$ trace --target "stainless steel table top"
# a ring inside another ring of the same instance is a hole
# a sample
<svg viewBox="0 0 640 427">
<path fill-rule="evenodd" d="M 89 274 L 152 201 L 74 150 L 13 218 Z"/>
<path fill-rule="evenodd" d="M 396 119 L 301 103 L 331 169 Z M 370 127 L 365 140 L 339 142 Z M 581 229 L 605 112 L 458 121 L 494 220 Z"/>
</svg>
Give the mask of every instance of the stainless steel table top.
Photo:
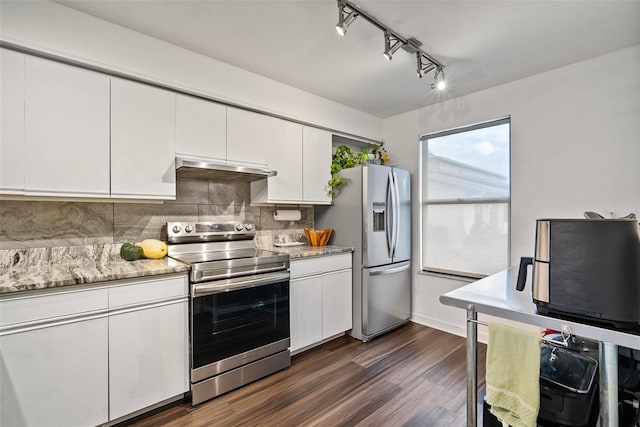
<svg viewBox="0 0 640 427">
<path fill-rule="evenodd" d="M 556 318 L 538 314 L 531 295 L 531 284 L 528 280 L 524 292 L 515 291 L 518 272 L 518 267 L 516 266 L 447 293 L 440 296 L 440 302 L 445 305 L 466 309 L 470 303 L 477 312 L 493 316 L 549 329 L 560 330 L 567 326 L 572 334 L 595 340 L 635 349 L 640 349 L 640 336 L 636 333 L 610 329 L 600 326 L 590 325 L 579 321 Z"/>
</svg>

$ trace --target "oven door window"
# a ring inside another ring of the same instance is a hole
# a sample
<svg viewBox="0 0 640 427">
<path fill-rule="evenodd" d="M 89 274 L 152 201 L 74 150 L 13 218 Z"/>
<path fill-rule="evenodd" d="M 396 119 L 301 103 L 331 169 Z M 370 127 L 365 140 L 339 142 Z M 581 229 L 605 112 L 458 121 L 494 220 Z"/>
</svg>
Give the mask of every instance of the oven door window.
<svg viewBox="0 0 640 427">
<path fill-rule="evenodd" d="M 192 348 L 193 368 L 198 368 L 289 337 L 289 281 L 279 283 L 247 288 L 197 297 L 193 299 L 192 314 Z"/>
</svg>

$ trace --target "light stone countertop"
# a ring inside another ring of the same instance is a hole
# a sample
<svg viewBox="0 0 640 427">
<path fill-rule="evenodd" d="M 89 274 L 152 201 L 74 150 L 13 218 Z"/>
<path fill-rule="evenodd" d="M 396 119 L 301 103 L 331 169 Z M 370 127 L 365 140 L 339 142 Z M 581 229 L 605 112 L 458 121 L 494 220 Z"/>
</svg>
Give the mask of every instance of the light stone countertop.
<svg viewBox="0 0 640 427">
<path fill-rule="evenodd" d="M 16 292 L 102 282 L 115 280 L 184 272 L 189 271 L 189 266 L 167 257 L 160 259 L 146 259 L 134 261 L 125 261 L 119 257 L 120 244 L 97 245 L 18 249 L 0 250 L 0 295 Z M 266 249 L 289 254 L 291 259 L 320 256 L 352 252 L 353 248 L 348 247 L 330 246 L 319 247 L 304 245 L 287 247 L 270 247 Z"/>
<path fill-rule="evenodd" d="M 134 278 L 173 273 L 186 272 L 190 269 L 187 265 L 166 257 L 162 259 L 148 259 L 133 261 L 125 261 L 119 257 L 120 244 L 99 245 L 0 250 L 0 294 L 81 284 L 95 283 L 121 279 Z"/>
<path fill-rule="evenodd" d="M 268 249 L 289 254 L 291 260 L 302 258 L 321 256 L 353 252 L 354 248 L 350 247 L 332 246 L 326 246 L 320 247 L 316 246 L 305 245 L 299 246 L 279 247 L 275 246 Z"/>
</svg>

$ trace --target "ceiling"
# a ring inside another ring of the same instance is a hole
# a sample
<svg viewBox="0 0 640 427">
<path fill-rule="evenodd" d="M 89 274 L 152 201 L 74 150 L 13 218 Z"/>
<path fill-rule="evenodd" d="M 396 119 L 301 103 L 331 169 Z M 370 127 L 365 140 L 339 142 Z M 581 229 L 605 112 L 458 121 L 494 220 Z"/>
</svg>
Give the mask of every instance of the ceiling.
<svg viewBox="0 0 640 427">
<path fill-rule="evenodd" d="M 433 72 L 421 79 L 416 78 L 416 57 L 402 50 L 395 53 L 390 63 L 383 58 L 384 40 L 382 32 L 361 18 L 355 20 L 344 37 L 339 37 L 334 29 L 339 15 L 336 0 L 243 1 L 137 0 L 57 0 L 61 4 L 165 41 L 383 118 L 515 80 L 640 43 L 640 0 L 529 1 L 521 0 L 496 1 L 364 0 L 354 2 L 404 37 L 414 37 L 423 42 L 423 50 L 446 65 L 447 91 L 441 92 L 430 89 Z"/>
</svg>

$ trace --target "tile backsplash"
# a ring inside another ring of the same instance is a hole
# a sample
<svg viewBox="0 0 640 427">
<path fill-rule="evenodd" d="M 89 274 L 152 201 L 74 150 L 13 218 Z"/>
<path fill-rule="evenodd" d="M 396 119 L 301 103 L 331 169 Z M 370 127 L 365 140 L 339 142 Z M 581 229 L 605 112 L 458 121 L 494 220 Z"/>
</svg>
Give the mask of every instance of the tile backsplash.
<svg viewBox="0 0 640 427">
<path fill-rule="evenodd" d="M 243 182 L 229 182 L 177 177 L 177 196 L 175 201 L 160 203 L 59 202 L 51 201 L 0 201 L 0 249 L 10 249 L 34 247 L 67 246 L 141 241 L 146 238 L 160 238 L 162 225 L 170 221 L 207 221 L 218 222 L 238 220 L 256 223 L 258 241 L 268 241 L 270 236 L 291 232 L 298 232 L 305 227 L 314 227 L 313 207 L 299 207 L 303 216 L 299 221 L 289 222 L 274 221 L 273 215 L 275 206 L 259 207 L 250 205 L 250 184 Z"/>
</svg>

